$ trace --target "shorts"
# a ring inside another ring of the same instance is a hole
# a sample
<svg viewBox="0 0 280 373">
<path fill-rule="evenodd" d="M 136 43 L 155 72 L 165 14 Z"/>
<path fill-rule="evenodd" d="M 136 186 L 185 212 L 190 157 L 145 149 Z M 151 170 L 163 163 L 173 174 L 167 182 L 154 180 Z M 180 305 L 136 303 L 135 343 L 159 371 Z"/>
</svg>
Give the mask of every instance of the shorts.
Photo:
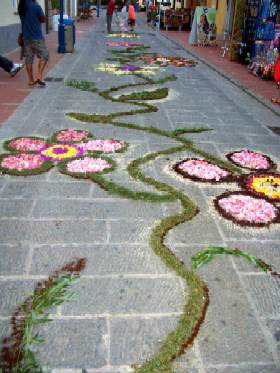
<svg viewBox="0 0 280 373">
<path fill-rule="evenodd" d="M 50 60 L 49 59 L 49 52 L 47 49 L 45 45 L 45 41 L 43 40 L 24 40 L 24 51 L 25 63 L 28 64 L 33 64 L 35 54 L 39 59 L 43 59 L 46 61 Z"/>
<path fill-rule="evenodd" d="M 135 20 L 131 19 L 128 19 L 128 25 L 132 27 L 136 26 L 135 25 Z"/>
</svg>

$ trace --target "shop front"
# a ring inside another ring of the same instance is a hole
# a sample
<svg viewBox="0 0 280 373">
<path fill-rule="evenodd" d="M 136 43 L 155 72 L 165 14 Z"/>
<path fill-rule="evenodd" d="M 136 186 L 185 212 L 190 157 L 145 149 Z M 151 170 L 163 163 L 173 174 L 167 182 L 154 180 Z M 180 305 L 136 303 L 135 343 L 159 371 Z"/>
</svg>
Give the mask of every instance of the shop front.
<svg viewBox="0 0 280 373">
<path fill-rule="evenodd" d="M 250 71 L 255 75 L 259 76 L 263 79 L 273 80 L 277 60 L 279 55 L 280 47 L 280 0 L 237 0 L 235 6 L 234 22 L 232 32 L 231 59 L 248 65 Z"/>
</svg>

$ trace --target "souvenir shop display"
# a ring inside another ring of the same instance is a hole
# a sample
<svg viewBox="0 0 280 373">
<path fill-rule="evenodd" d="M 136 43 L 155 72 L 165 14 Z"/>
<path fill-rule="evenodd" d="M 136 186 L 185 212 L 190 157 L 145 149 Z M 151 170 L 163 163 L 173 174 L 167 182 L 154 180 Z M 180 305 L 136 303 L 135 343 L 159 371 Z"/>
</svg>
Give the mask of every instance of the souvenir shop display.
<svg viewBox="0 0 280 373">
<path fill-rule="evenodd" d="M 255 75 L 267 80 L 274 80 L 275 66 L 279 53 L 280 23 L 280 0 L 247 0 L 246 12 L 244 22 L 244 28 L 242 36 L 242 43 L 240 43 L 239 56 L 239 62 L 246 64 L 249 64 L 248 69 Z"/>
<path fill-rule="evenodd" d="M 242 39 L 239 45 L 239 62 L 246 64 L 249 64 L 251 60 L 263 63 L 268 53 L 272 51 L 274 47 L 273 43 L 275 39 L 277 26 L 277 22 L 280 21 L 280 0 L 247 0 L 245 12 L 244 23 L 242 31 Z"/>
<path fill-rule="evenodd" d="M 189 38 L 189 44 L 194 45 L 202 46 L 215 45 L 216 43 L 216 9 L 214 8 L 200 7 L 196 7 L 196 8 L 193 20 L 191 32 Z"/>
</svg>

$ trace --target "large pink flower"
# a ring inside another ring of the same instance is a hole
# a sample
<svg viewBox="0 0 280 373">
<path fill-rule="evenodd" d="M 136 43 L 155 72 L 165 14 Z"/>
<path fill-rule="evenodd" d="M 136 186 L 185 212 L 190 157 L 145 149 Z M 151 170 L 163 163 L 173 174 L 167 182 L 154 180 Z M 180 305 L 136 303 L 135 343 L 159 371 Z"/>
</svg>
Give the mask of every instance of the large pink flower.
<svg viewBox="0 0 280 373">
<path fill-rule="evenodd" d="M 33 170 L 39 168 L 43 165 L 44 161 L 39 154 L 29 154 L 21 153 L 23 154 L 9 155 L 4 156 L 1 162 L 1 167 L 5 169 L 21 171 L 26 170 Z"/>
<path fill-rule="evenodd" d="M 66 165 L 66 169 L 68 172 L 79 173 L 98 173 L 104 171 L 105 169 L 109 169 L 112 168 L 112 164 L 110 164 L 107 160 L 100 158 L 86 157 L 84 158 L 71 161 Z"/>
<path fill-rule="evenodd" d="M 264 199 L 257 197 L 252 196 L 242 192 L 234 192 L 230 193 L 226 192 L 215 199 L 215 205 L 218 210 L 224 217 L 242 225 L 250 225 L 261 226 L 266 225 L 278 219 L 279 215 L 279 211 L 274 204 Z"/>
<path fill-rule="evenodd" d="M 231 178 L 232 174 L 228 171 L 208 161 L 200 159 L 187 159 L 178 163 L 174 166 L 174 170 L 178 173 L 185 177 L 190 178 L 197 181 L 212 181 L 217 182 L 225 180 Z"/>
<path fill-rule="evenodd" d="M 251 170 L 267 170 L 273 167 L 274 167 L 274 165 L 271 159 L 267 156 L 263 154 L 248 150 L 244 150 L 236 152 L 230 153 L 226 155 L 228 159 L 237 165 Z"/>
</svg>

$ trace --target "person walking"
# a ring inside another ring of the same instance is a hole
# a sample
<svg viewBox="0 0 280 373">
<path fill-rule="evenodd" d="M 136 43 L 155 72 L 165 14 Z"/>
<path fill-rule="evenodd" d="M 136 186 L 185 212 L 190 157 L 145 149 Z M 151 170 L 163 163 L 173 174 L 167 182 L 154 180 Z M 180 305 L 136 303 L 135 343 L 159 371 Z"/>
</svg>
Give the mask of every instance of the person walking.
<svg viewBox="0 0 280 373">
<path fill-rule="evenodd" d="M 132 32 L 133 30 L 134 32 L 134 28 L 136 20 L 136 16 L 134 4 L 134 0 L 130 0 L 130 3 L 128 7 L 128 24 L 130 27 Z"/>
<path fill-rule="evenodd" d="M 23 65 L 15 63 L 7 58 L 4 57 L 0 55 L 0 67 L 6 71 L 6 72 L 10 74 L 11 77 L 14 77 L 21 69 Z"/>
<path fill-rule="evenodd" d="M 37 84 L 43 87 L 47 84 L 43 81 L 43 73 L 47 63 L 49 59 L 49 53 L 46 47 L 41 28 L 41 23 L 45 23 L 46 19 L 43 11 L 39 4 L 34 0 L 19 0 L 18 11 L 20 17 L 22 28 L 23 39 L 24 47 L 24 54 L 27 74 L 28 76 L 28 85 L 33 86 Z M 35 55 L 39 59 L 38 66 L 37 79 L 34 79 L 33 70 L 33 65 Z"/>
<path fill-rule="evenodd" d="M 111 29 L 113 15 L 114 11 L 116 14 L 115 4 L 115 0 L 110 0 L 107 6 L 107 14 L 106 12 L 107 20 L 107 32 L 110 33 L 111 33 L 112 30 Z"/>
<path fill-rule="evenodd" d="M 100 15 L 101 7 L 101 0 L 97 0 L 96 3 L 96 7 L 97 17 L 101 16 Z"/>
</svg>

